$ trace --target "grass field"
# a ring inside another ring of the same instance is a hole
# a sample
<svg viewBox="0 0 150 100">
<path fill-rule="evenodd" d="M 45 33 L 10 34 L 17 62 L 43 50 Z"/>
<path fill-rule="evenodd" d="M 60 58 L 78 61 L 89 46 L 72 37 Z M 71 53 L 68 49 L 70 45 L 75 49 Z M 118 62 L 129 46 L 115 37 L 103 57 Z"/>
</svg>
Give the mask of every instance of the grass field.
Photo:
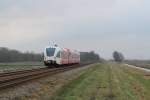
<svg viewBox="0 0 150 100">
<path fill-rule="evenodd" d="M 19 70 L 30 69 L 35 68 L 44 67 L 44 66 L 43 62 L 18 62 L 16 63 L 0 63 L 0 72 L 4 72 L 11 71 Z"/>
<path fill-rule="evenodd" d="M 130 61 L 125 61 L 125 63 L 127 63 L 131 65 L 136 65 L 134 66 L 145 68 L 150 69 L 150 61 L 148 60 L 128 60 Z"/>
<path fill-rule="evenodd" d="M 106 64 L 98 64 L 94 65 L 85 72 L 83 73 L 77 78 L 73 80 L 67 84 L 62 87 L 61 90 L 57 91 L 57 93 L 50 99 L 53 100 L 150 100 L 150 76 L 145 76 L 145 73 L 136 69 L 130 68 L 122 64 L 115 64 L 110 63 Z"/>
</svg>

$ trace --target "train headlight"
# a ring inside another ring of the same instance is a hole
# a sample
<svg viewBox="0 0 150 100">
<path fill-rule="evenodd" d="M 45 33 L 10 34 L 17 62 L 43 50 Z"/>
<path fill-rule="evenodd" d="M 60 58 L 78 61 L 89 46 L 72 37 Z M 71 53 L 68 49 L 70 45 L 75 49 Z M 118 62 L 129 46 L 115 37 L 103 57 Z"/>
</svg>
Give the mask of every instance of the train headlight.
<svg viewBox="0 0 150 100">
<path fill-rule="evenodd" d="M 49 63 L 51 63 L 51 61 L 46 61 Z"/>
</svg>

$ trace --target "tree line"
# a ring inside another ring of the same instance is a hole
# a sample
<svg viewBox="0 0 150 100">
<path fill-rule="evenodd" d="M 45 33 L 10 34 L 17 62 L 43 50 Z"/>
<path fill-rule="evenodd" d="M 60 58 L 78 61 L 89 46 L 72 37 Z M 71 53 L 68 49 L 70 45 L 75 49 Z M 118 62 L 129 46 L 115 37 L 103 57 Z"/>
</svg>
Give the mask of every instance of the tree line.
<svg viewBox="0 0 150 100">
<path fill-rule="evenodd" d="M 36 62 L 41 61 L 42 61 L 42 55 L 41 54 L 37 54 L 32 52 L 24 52 L 24 53 L 17 50 L 12 50 L 7 48 L 1 47 L 0 50 L 0 62 L 17 62 L 32 61 L 38 61 Z"/>
<path fill-rule="evenodd" d="M 21 52 L 17 50 L 9 49 L 4 47 L 0 47 L 0 61 L 1 63 L 10 62 L 29 62 L 27 61 L 31 62 L 29 61 L 34 62 L 39 62 L 43 61 L 43 53 L 26 52 Z M 99 54 L 97 54 L 93 51 L 89 52 L 80 52 L 80 58 L 81 62 L 94 62 L 101 61 L 101 62 L 105 61 L 104 59 L 99 56 Z M 124 60 L 124 56 L 121 52 L 115 51 L 113 53 L 113 57 L 116 62 L 123 62 Z"/>
<path fill-rule="evenodd" d="M 17 50 L 7 49 L 9 48 L 0 47 L 0 63 L 15 62 L 29 62 L 27 61 L 31 62 L 29 61 L 34 62 L 39 62 L 43 61 L 43 53 L 26 52 L 21 52 Z M 101 58 L 100 58 L 98 54 L 97 54 L 93 51 L 89 52 L 80 52 L 80 56 L 81 62 L 87 62 L 100 61 Z"/>
<path fill-rule="evenodd" d="M 92 62 L 103 61 L 102 57 L 101 59 L 100 56 L 93 51 L 90 52 L 80 52 L 80 58 L 81 62 Z"/>
</svg>

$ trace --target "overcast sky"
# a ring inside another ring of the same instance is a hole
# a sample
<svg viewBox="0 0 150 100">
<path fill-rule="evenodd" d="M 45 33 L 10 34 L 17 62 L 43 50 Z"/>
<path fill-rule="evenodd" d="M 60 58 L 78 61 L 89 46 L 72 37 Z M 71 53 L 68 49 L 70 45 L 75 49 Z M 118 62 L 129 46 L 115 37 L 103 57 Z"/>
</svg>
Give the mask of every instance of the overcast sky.
<svg viewBox="0 0 150 100">
<path fill-rule="evenodd" d="M 60 47 L 66 47 L 83 51 L 89 51 L 93 50 L 99 53 L 102 57 L 107 58 L 111 58 L 113 50 L 118 50 L 124 54 L 126 58 L 131 59 L 150 59 L 150 0 L 0 0 L 0 47 L 6 47 L 23 51 L 27 51 L 42 52 L 46 45 L 51 45 L 56 42 Z"/>
</svg>

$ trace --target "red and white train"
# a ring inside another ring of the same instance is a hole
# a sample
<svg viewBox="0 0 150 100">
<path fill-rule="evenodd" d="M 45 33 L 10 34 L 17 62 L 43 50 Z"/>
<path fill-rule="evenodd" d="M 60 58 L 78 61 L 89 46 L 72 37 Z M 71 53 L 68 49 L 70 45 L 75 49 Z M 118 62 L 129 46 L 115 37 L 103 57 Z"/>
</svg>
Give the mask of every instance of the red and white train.
<svg viewBox="0 0 150 100">
<path fill-rule="evenodd" d="M 79 64 L 80 62 L 80 53 L 78 51 L 69 49 L 67 48 L 61 48 L 56 45 L 51 47 L 46 47 L 44 51 L 44 64 L 47 66 L 54 65 L 58 66 L 56 65 L 64 65 L 75 64 Z"/>
</svg>

